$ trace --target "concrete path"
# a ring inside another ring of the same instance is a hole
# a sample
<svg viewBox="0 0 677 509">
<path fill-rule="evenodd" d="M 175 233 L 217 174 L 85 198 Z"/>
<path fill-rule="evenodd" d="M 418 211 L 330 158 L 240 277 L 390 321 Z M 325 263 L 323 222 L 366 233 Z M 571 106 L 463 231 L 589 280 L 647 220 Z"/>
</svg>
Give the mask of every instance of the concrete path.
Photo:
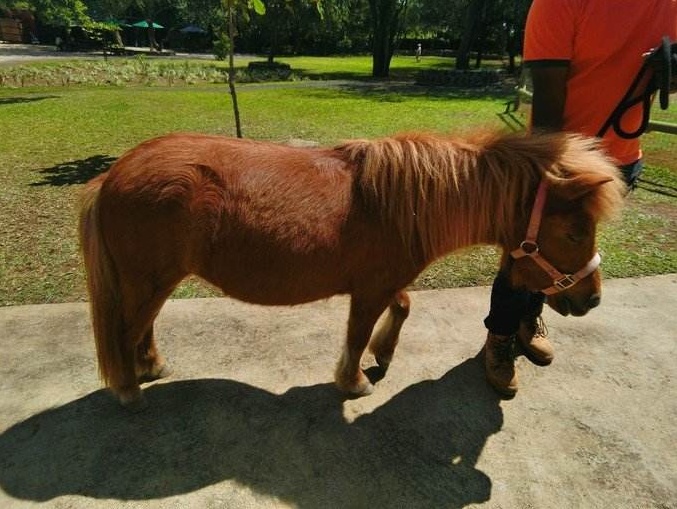
<svg viewBox="0 0 677 509">
<path fill-rule="evenodd" d="M 659 277 L 606 281 L 603 305 L 583 318 L 562 318 L 549 311 L 545 316 L 558 353 L 553 365 L 540 369 L 519 358 L 521 388 L 515 400 L 502 401 L 487 387 L 477 355 L 485 337 L 481 322 L 488 302 L 488 287 L 412 293 L 412 314 L 405 325 L 400 347 L 389 371 L 369 397 L 349 401 L 340 396 L 330 382 L 345 328 L 348 302 L 344 297 L 293 308 L 262 308 L 223 298 L 168 302 L 160 316 L 156 334 L 175 371 L 173 377 L 145 388 L 150 407 L 142 414 L 127 414 L 98 384 L 86 304 L 70 304 L 0 308 L 0 508 L 48 507 L 53 508 L 462 508 L 677 508 L 677 274 Z"/>
<path fill-rule="evenodd" d="M 0 43 L 0 64 L 19 64 L 49 60 L 68 60 L 76 58 L 103 58 L 103 51 L 66 52 L 60 51 L 53 45 L 41 45 Z M 171 54 L 165 53 L 159 54 L 150 52 L 149 48 L 127 48 L 130 52 L 142 54 L 148 58 L 173 58 L 184 59 L 186 58 L 208 60 L 215 60 L 214 54 L 196 53 L 180 53 L 172 52 Z M 134 55 L 127 55 L 128 58 L 133 58 Z"/>
</svg>

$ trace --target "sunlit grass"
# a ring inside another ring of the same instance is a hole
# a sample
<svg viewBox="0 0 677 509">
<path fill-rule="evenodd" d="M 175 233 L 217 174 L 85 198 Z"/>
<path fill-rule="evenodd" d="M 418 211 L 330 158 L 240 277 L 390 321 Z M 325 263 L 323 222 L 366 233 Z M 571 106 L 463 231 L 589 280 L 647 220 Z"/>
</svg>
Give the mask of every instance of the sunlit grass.
<svg viewBox="0 0 677 509">
<path fill-rule="evenodd" d="M 78 86 L 17 89 L 0 88 L 0 305 L 84 300 L 84 281 L 76 240 L 77 194 L 83 183 L 126 150 L 149 137 L 173 131 L 193 131 L 233 135 L 234 127 L 230 98 L 224 85 L 181 86 L 169 87 L 100 87 Z M 240 85 L 238 91 L 244 131 L 246 137 L 278 141 L 300 138 L 330 145 L 349 138 L 381 136 L 404 130 L 464 131 L 480 128 L 500 129 L 504 126 L 497 114 L 504 110 L 505 95 L 495 92 L 476 93 L 409 86 L 384 86 L 367 81 L 367 86 L 292 83 L 288 85 Z M 630 198 L 623 219 L 603 226 L 600 243 L 604 257 L 603 270 L 611 277 L 677 272 L 677 163 L 674 137 L 654 132 L 643 139 L 648 166 L 642 187 Z M 499 258 L 495 248 L 484 247 L 465 251 L 437 262 L 417 280 L 415 287 L 439 288 L 490 283 Z M 370 58 L 331 59 L 305 58 L 289 59 L 292 66 L 318 73 L 348 72 L 365 77 L 370 73 Z M 193 280 L 179 288 L 174 296 L 187 297 L 213 294 L 212 290 Z M 394 60 L 394 69 L 411 67 L 413 59 Z M 675 109 L 661 114 L 664 120 L 677 122 Z"/>
</svg>

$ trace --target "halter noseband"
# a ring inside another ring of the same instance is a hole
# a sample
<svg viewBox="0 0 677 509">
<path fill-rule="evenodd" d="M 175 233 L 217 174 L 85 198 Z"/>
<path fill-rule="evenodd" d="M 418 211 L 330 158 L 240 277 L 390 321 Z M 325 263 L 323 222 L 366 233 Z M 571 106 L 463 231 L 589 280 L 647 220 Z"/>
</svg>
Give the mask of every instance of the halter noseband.
<svg viewBox="0 0 677 509">
<path fill-rule="evenodd" d="M 520 247 L 514 250 L 509 254 L 515 259 L 517 259 L 527 256 L 533 259 L 553 280 L 553 285 L 540 291 L 546 295 L 551 295 L 567 289 L 574 285 L 579 281 L 589 275 L 597 269 L 601 261 L 600 253 L 595 253 L 592 259 L 580 270 L 573 274 L 563 274 L 559 271 L 544 258 L 540 255 L 540 251 L 537 239 L 547 192 L 547 183 L 545 179 L 542 179 L 539 185 L 533 207 L 525 240 L 521 242 Z"/>
</svg>

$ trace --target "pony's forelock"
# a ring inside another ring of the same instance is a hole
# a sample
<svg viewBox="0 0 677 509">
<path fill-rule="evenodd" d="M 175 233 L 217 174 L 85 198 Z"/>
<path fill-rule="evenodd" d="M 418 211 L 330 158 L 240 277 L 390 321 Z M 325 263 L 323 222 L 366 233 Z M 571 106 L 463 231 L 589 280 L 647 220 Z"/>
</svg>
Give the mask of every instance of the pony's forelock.
<svg viewBox="0 0 677 509">
<path fill-rule="evenodd" d="M 617 166 L 617 162 L 603 151 L 600 140 L 575 134 L 567 134 L 565 148 L 557 165 L 551 169 L 551 177 L 553 181 L 560 180 L 559 184 L 566 186 L 569 181 L 576 180 L 589 183 L 591 191 L 586 195 L 584 205 L 587 212 L 596 220 L 608 219 L 616 216 L 620 210 L 627 192 L 627 187 Z M 601 181 L 607 181 L 599 186 L 595 184 Z"/>
</svg>

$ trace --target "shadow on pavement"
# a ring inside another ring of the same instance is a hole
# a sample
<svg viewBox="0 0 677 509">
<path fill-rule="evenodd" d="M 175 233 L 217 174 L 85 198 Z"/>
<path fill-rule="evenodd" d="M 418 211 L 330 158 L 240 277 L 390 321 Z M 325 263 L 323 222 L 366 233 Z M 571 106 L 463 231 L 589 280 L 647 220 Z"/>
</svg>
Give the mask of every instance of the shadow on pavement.
<svg viewBox="0 0 677 509">
<path fill-rule="evenodd" d="M 344 398 L 329 384 L 293 388 L 280 396 L 237 381 L 208 379 L 157 384 L 145 390 L 150 407 L 141 414 L 126 414 L 106 392 L 98 391 L 66 405 L 45 411 L 13 426 L 0 436 L 0 487 L 12 497 L 43 502 L 68 493 L 99 499 L 146 500 L 187 493 L 231 478 L 261 494 L 274 496 L 302 508 L 385 507 L 437 507 L 458 508 L 491 498 L 491 480 L 475 466 L 488 438 L 502 428 L 503 416 L 498 399 L 486 384 L 477 358 L 464 361 L 438 380 L 421 382 L 408 388 L 372 412 L 347 423 L 343 415 Z"/>
</svg>

